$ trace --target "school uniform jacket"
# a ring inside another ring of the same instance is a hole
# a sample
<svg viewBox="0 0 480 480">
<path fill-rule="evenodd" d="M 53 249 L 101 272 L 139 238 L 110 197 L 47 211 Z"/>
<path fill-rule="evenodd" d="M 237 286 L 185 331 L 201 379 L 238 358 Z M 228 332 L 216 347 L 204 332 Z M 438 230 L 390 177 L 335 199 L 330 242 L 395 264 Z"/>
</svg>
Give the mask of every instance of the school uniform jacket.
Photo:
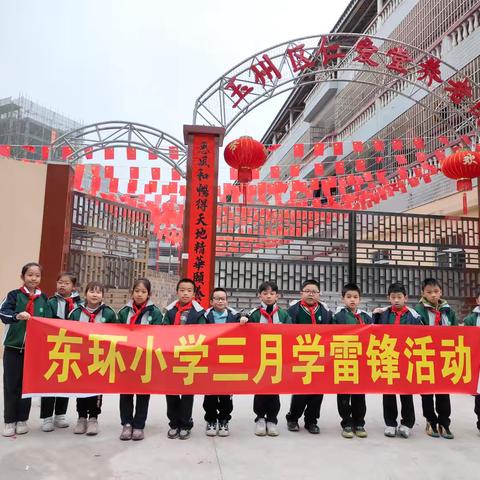
<svg viewBox="0 0 480 480">
<path fill-rule="evenodd" d="M 343 306 L 339 306 L 337 309 L 333 318 L 333 324 L 359 324 L 358 320 L 355 316 L 347 307 Z M 357 309 L 356 313 L 360 315 L 362 319 L 365 324 L 372 324 L 373 322 L 372 318 L 366 311 L 361 309 Z"/>
<path fill-rule="evenodd" d="M 102 303 L 95 311 L 97 312 L 94 323 L 117 323 L 117 317 L 115 312 L 112 308 L 107 305 Z M 72 320 L 88 323 L 90 321 L 88 316 L 84 313 L 81 307 L 86 307 L 83 303 L 74 309 L 70 314 L 68 318 Z"/>
<path fill-rule="evenodd" d="M 396 315 L 392 310 L 392 306 L 384 308 L 382 313 L 373 313 L 373 323 L 378 324 L 394 324 Z M 421 317 L 419 313 L 415 310 L 413 308 L 407 307 L 407 312 L 403 313 L 400 319 L 400 325 L 422 325 Z"/>
<path fill-rule="evenodd" d="M 250 311 L 247 315 L 249 322 L 256 323 L 269 323 L 267 318 L 261 313 L 261 309 L 267 309 L 266 305 L 262 303 L 259 307 L 257 307 Z M 280 307 L 277 311 L 273 316 L 273 323 L 276 324 L 282 323 L 287 324 L 291 324 L 292 320 L 290 316 L 286 310 Z M 276 308 L 277 304 L 272 307 Z"/>
<path fill-rule="evenodd" d="M 291 305 L 287 311 L 291 319 L 293 324 L 311 324 L 312 320 L 309 312 L 302 306 L 300 300 Z M 315 314 L 316 324 L 328 324 L 332 323 L 333 314 L 325 303 L 319 301 Z"/>
<path fill-rule="evenodd" d="M 68 304 L 63 296 L 57 293 L 48 300 L 52 312 L 53 318 L 58 319 L 67 319 L 69 315 Z M 70 297 L 74 300 L 75 307 L 80 305 L 82 303 L 81 298 L 77 291 L 73 291 Z"/>
<path fill-rule="evenodd" d="M 464 320 L 464 325 L 467 326 L 480 326 L 480 306 L 476 306 L 473 310 Z"/>
<path fill-rule="evenodd" d="M 151 324 L 156 325 L 160 325 L 162 320 L 162 314 L 159 309 L 155 306 L 150 299 L 140 314 L 136 319 L 135 324 L 138 325 L 147 325 Z M 120 309 L 117 315 L 117 323 L 130 324 L 130 318 L 134 315 L 133 302 L 129 301 L 122 309 Z"/>
<path fill-rule="evenodd" d="M 240 320 L 241 314 L 239 313 L 235 310 L 227 307 L 227 318 L 225 323 L 238 323 Z M 213 308 L 210 308 L 205 311 L 206 324 L 215 324 L 213 310 Z"/>
<path fill-rule="evenodd" d="M 29 296 L 20 289 L 16 289 L 9 292 L 6 297 L 0 305 L 0 317 L 2 321 L 6 326 L 3 344 L 5 346 L 22 350 L 25 344 L 26 326 L 27 321 L 17 320 L 17 315 L 25 310 L 29 300 Z M 35 293 L 40 295 L 34 302 L 34 316 L 52 318 L 52 313 L 48 301 L 48 297 L 38 289 Z"/>
<path fill-rule="evenodd" d="M 421 315 L 422 324 L 429 326 L 435 326 L 435 317 L 434 308 L 426 299 L 422 298 L 419 303 L 415 306 L 415 310 Z M 441 326 L 454 326 L 458 325 L 458 324 L 454 310 L 451 308 L 447 301 L 441 300 L 438 310 L 441 312 Z"/>
<path fill-rule="evenodd" d="M 205 311 L 201 305 L 198 302 L 194 301 L 192 303 L 192 308 L 188 312 L 187 318 L 185 324 L 206 324 Z M 178 310 L 176 306 L 177 300 L 168 305 L 162 319 L 161 324 L 164 325 L 175 325 L 175 317 Z"/>
</svg>

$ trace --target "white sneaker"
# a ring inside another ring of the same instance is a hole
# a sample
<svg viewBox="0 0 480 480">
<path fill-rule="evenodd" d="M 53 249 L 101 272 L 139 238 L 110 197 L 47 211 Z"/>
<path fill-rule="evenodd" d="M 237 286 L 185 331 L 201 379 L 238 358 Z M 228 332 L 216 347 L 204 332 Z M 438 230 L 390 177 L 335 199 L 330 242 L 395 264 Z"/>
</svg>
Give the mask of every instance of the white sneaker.
<svg viewBox="0 0 480 480">
<path fill-rule="evenodd" d="M 254 431 L 255 435 L 260 436 L 265 436 L 267 433 L 266 425 L 266 421 L 264 418 L 260 418 L 255 424 L 255 429 Z"/>
<path fill-rule="evenodd" d="M 223 421 L 225 422 L 219 422 L 219 425 L 218 436 L 223 437 L 229 436 L 229 425 L 227 421 Z"/>
<path fill-rule="evenodd" d="M 410 428 L 404 425 L 400 425 L 398 428 L 398 433 L 401 437 L 405 438 L 409 438 L 410 434 Z"/>
<path fill-rule="evenodd" d="M 266 425 L 267 434 L 270 436 L 278 436 L 279 434 L 279 432 L 275 423 L 271 422 L 267 422 Z"/>
<path fill-rule="evenodd" d="M 25 434 L 29 432 L 29 428 L 26 421 L 20 421 L 16 423 L 16 433 L 20 435 L 23 434 Z"/>
<path fill-rule="evenodd" d="M 15 435 L 15 428 L 16 424 L 14 423 L 6 423 L 4 426 L 3 433 L 1 434 L 5 437 L 10 437 Z"/>
<path fill-rule="evenodd" d="M 66 419 L 66 415 L 62 414 L 64 415 L 55 415 L 54 420 L 54 426 L 58 428 L 67 428 L 69 427 L 69 423 Z"/>
<path fill-rule="evenodd" d="M 387 437 L 395 437 L 396 435 L 396 427 L 388 426 L 384 428 L 384 435 Z"/>
<path fill-rule="evenodd" d="M 218 426 L 217 422 L 210 422 L 206 424 L 206 435 L 209 436 L 216 436 L 218 431 Z"/>
<path fill-rule="evenodd" d="M 97 418 L 89 418 L 87 424 L 86 436 L 92 436 L 97 435 L 99 430 L 98 426 L 98 422 Z"/>
<path fill-rule="evenodd" d="M 54 431 L 54 422 L 53 417 L 48 417 L 43 419 L 43 424 L 42 422 L 41 430 L 44 432 L 50 432 Z"/>
</svg>

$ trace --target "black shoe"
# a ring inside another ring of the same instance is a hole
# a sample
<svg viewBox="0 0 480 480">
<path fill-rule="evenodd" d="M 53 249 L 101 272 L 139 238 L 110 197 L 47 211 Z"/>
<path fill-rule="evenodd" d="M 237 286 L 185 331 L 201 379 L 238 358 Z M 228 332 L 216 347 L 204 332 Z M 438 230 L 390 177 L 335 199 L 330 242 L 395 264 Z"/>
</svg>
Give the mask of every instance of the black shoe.
<svg viewBox="0 0 480 480">
<path fill-rule="evenodd" d="M 190 438 L 191 433 L 190 429 L 180 429 L 178 437 L 181 440 L 185 440 L 189 438 Z"/>
<path fill-rule="evenodd" d="M 305 429 L 310 433 L 313 434 L 320 434 L 320 429 L 317 424 L 308 424 L 310 425 L 305 425 Z"/>
<path fill-rule="evenodd" d="M 175 428 L 170 428 L 167 433 L 168 438 L 171 439 L 176 439 L 179 435 L 179 429 Z"/>
<path fill-rule="evenodd" d="M 429 436 L 437 438 L 439 437 L 439 433 L 436 424 L 433 424 L 427 421 L 426 424 L 426 432 Z"/>
<path fill-rule="evenodd" d="M 293 432 L 297 432 L 300 430 L 299 425 L 297 421 L 287 421 L 287 427 L 289 431 Z"/>
<path fill-rule="evenodd" d="M 445 427 L 441 425 L 438 426 L 439 433 L 443 438 L 448 439 L 454 439 L 454 435 L 453 434 L 449 429 L 448 427 Z"/>
</svg>

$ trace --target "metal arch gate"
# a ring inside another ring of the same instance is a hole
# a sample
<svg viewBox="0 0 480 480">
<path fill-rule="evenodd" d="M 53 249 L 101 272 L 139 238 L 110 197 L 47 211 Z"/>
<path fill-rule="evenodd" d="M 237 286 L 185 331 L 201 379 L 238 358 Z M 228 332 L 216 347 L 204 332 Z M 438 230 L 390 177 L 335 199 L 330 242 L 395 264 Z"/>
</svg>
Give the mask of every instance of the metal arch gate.
<svg viewBox="0 0 480 480">
<path fill-rule="evenodd" d="M 292 207 L 254 206 L 235 204 L 218 204 L 216 260 L 216 285 L 226 288 L 231 294 L 231 306 L 238 309 L 249 308 L 257 304 L 256 290 L 262 281 L 272 280 L 278 283 L 282 296 L 282 304 L 286 305 L 290 300 L 298 298 L 301 282 L 308 278 L 314 278 L 320 282 L 323 300 L 332 307 L 340 303 L 341 286 L 350 281 L 356 281 L 363 293 L 363 304 L 369 309 L 385 304 L 388 285 L 397 280 L 406 285 L 412 303 L 416 302 L 420 294 L 420 284 L 425 277 L 436 277 L 443 286 L 444 295 L 460 314 L 465 312 L 480 282 L 478 234 L 479 236 L 479 219 L 464 217 L 453 217 L 377 212 L 369 212 Z"/>
</svg>

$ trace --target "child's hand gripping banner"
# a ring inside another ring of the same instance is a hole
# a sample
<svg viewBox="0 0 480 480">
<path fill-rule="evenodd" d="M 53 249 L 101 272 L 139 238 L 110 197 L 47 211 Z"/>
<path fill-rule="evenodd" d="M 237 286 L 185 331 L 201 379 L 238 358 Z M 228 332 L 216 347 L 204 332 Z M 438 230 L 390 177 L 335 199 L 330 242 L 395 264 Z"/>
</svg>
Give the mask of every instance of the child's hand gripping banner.
<svg viewBox="0 0 480 480">
<path fill-rule="evenodd" d="M 92 393 L 194 394 L 355 393 L 476 393 L 480 366 L 480 328 L 450 327 L 356 325 L 282 325 L 246 324 L 171 326 L 134 326 L 111 324 L 91 324 L 65 320 L 35 318 L 28 321 L 23 386 L 23 395 L 70 395 Z"/>
</svg>

